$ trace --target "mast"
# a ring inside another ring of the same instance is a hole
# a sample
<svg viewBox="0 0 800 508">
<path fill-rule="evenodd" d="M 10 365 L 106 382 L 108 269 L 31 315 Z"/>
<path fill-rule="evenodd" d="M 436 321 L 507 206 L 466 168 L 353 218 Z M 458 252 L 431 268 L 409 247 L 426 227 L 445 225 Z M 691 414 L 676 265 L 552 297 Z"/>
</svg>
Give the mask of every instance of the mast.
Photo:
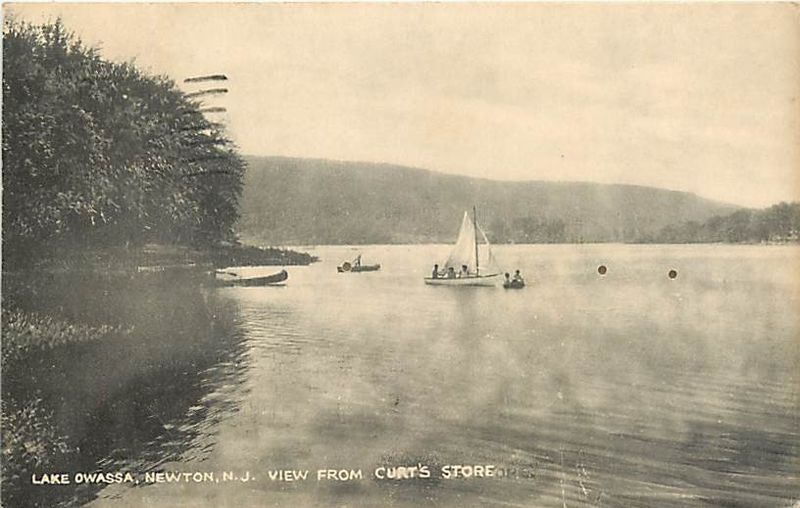
<svg viewBox="0 0 800 508">
<path fill-rule="evenodd" d="M 473 215 L 474 237 L 475 250 L 476 262 L 476 276 L 480 275 L 479 274 L 479 261 L 478 238 L 477 233 L 478 231 L 476 206 L 473 206 Z"/>
</svg>

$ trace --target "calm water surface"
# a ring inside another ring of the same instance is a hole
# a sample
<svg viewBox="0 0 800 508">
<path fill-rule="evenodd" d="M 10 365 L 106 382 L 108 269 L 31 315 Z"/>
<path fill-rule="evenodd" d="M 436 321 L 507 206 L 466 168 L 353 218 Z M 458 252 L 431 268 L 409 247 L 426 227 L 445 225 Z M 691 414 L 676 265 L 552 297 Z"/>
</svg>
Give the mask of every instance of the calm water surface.
<svg viewBox="0 0 800 508">
<path fill-rule="evenodd" d="M 155 391 L 177 400 L 170 409 L 155 409 L 159 430 L 133 445 L 127 440 L 99 461 L 103 470 L 245 472 L 256 478 L 248 482 L 149 484 L 109 487 L 97 493 L 93 506 L 494 506 L 791 506 L 799 496 L 798 376 L 800 372 L 800 248 L 777 246 L 499 246 L 494 253 L 504 270 L 521 269 L 529 284 L 526 289 L 426 287 L 421 280 L 448 251 L 448 246 L 310 247 L 323 261 L 308 267 L 291 267 L 286 287 L 211 289 L 231 324 L 219 340 L 226 350 L 195 369 L 188 389 L 175 375 Z M 505 478 L 443 479 L 438 472 L 446 464 L 492 464 L 511 471 Z M 373 476 L 375 467 L 429 465 L 433 479 L 378 482 Z M 384 267 L 377 273 L 337 274 L 335 266 L 361 252 L 365 263 L 380 262 Z M 315 480 L 316 468 L 361 469 L 364 479 L 347 482 Z M 310 480 L 298 482 L 269 481 L 269 469 L 309 469 Z M 98 433 L 125 433 L 126 426 L 99 427 Z M 596 272 L 600 263 L 609 267 L 605 277 Z M 671 268 L 679 273 L 674 281 L 666 276 Z M 241 272 L 275 271 L 250 268 Z"/>
</svg>

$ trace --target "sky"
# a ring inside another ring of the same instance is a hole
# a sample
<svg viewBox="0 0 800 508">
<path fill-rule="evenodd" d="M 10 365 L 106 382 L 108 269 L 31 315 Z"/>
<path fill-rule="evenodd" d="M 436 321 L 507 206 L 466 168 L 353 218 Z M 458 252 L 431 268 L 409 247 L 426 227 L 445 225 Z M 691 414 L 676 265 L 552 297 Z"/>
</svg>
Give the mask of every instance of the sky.
<svg viewBox="0 0 800 508">
<path fill-rule="evenodd" d="M 179 82 L 188 77 L 213 73 L 227 74 L 229 93 L 207 101 L 228 109 L 221 117 L 242 153 L 395 163 L 462 175 L 505 180 L 585 181 L 645 185 L 692 192 L 711 199 L 758 208 L 800 197 L 800 7 L 795 4 L 588 3 L 490 4 L 289 4 L 6 4 L 5 13 L 36 23 L 61 16 L 66 26 L 112 61 L 131 61 L 152 73 L 167 75 Z M 189 92 L 199 88 L 180 83 Z"/>
</svg>

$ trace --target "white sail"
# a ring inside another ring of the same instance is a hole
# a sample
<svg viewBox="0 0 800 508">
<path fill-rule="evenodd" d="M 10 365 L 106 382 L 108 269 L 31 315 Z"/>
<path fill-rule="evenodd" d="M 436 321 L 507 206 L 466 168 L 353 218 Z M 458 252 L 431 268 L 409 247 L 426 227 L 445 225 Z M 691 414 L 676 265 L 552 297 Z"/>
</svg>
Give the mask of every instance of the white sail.
<svg viewBox="0 0 800 508">
<path fill-rule="evenodd" d="M 462 266 L 466 265 L 470 274 L 494 274 L 499 272 L 496 266 L 489 242 L 484 232 L 479 225 L 476 233 L 475 224 L 469 214 L 465 212 L 456 242 L 449 256 L 444 264 L 444 271 L 452 267 L 457 274 L 462 271 Z M 484 244 L 475 246 L 478 240 L 483 240 Z M 479 257 L 476 263 L 476 250 Z"/>
<path fill-rule="evenodd" d="M 470 273 L 474 273 L 476 268 L 475 250 L 475 230 L 473 222 L 468 213 L 465 212 L 459 232 L 457 240 L 448 258 L 444 265 L 445 270 L 452 268 L 457 272 L 461 271 L 462 266 L 466 265 Z"/>
<path fill-rule="evenodd" d="M 478 232 L 485 244 L 479 247 L 480 275 L 496 274 L 501 272 L 500 271 L 493 254 L 490 243 L 486 235 L 478 224 Z"/>
</svg>

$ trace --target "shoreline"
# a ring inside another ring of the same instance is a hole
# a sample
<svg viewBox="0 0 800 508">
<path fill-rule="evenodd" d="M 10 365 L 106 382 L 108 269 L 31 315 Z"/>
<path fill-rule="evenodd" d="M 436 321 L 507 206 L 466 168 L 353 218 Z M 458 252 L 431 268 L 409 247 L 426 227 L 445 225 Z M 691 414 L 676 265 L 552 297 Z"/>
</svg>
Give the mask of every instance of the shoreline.
<svg viewBox="0 0 800 508">
<path fill-rule="evenodd" d="M 307 253 L 285 248 L 269 247 L 265 248 L 242 244 L 231 244 L 197 248 L 178 245 L 160 244 L 147 244 L 134 248 L 119 247 L 100 249 L 82 249 L 69 246 L 52 247 L 37 257 L 25 256 L 22 252 L 4 253 L 2 274 L 15 274 L 24 275 L 33 273 L 70 274 L 90 273 L 101 275 L 119 276 L 180 271 L 210 271 L 231 266 L 302 266 L 317 262 L 318 258 Z"/>
</svg>

